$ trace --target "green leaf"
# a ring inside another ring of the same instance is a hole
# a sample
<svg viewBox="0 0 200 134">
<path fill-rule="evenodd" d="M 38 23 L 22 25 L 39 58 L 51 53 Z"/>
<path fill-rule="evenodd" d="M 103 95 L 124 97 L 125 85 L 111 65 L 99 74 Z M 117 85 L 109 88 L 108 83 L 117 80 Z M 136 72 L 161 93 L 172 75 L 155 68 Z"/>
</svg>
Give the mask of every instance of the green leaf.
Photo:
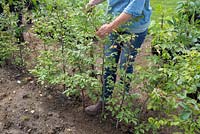
<svg viewBox="0 0 200 134">
<path fill-rule="evenodd" d="M 183 111 L 180 115 L 180 119 L 184 120 L 188 120 L 192 114 L 192 112 L 190 111 Z"/>
</svg>

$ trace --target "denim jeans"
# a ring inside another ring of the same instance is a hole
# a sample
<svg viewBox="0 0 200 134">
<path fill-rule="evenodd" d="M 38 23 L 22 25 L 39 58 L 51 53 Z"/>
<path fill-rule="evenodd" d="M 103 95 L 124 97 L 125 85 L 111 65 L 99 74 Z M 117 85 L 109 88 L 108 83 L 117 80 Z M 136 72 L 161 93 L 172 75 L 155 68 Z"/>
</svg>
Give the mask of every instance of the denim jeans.
<svg viewBox="0 0 200 134">
<path fill-rule="evenodd" d="M 120 69 L 124 70 L 126 74 L 132 74 L 133 72 L 133 63 L 137 54 L 137 49 L 140 48 L 147 34 L 148 29 L 144 32 L 135 34 L 136 36 L 134 39 L 130 40 L 130 42 L 121 43 L 117 42 L 117 40 L 119 36 L 119 34 L 112 34 L 109 36 L 110 42 L 110 43 L 105 45 L 105 66 L 103 86 L 103 90 L 102 97 L 106 99 L 107 98 L 109 98 L 112 94 L 114 88 L 114 84 L 116 81 L 116 75 L 118 63 L 120 64 Z M 130 86 L 130 82 L 126 83 L 125 82 L 125 87 L 128 92 Z M 126 34 L 132 34 L 130 33 L 123 33 Z M 129 64 L 126 63 L 128 62 Z"/>
</svg>

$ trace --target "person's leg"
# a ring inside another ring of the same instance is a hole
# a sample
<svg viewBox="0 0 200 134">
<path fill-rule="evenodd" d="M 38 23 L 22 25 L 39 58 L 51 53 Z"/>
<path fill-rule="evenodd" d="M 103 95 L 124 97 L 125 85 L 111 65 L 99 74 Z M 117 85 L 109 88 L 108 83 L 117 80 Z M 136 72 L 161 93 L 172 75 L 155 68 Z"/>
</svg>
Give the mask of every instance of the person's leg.
<svg viewBox="0 0 200 134">
<path fill-rule="evenodd" d="M 103 84 L 102 98 L 109 98 L 112 94 L 114 88 L 114 84 L 116 81 L 116 73 L 118 64 L 121 51 L 121 47 L 120 46 L 116 41 L 117 37 L 116 35 L 112 35 L 110 38 L 111 44 L 105 45 L 105 66 Z"/>
<path fill-rule="evenodd" d="M 111 35 L 110 38 L 110 43 L 104 47 L 105 51 L 105 69 L 103 83 L 102 93 L 101 100 L 99 101 L 94 105 L 89 106 L 85 108 L 85 112 L 89 115 L 95 115 L 99 112 L 101 111 L 102 107 L 104 107 L 104 99 L 109 98 L 112 94 L 112 92 L 114 88 L 114 84 L 116 80 L 116 75 L 117 67 L 121 51 L 120 45 L 116 43 L 117 36 L 115 35 Z"/>
<path fill-rule="evenodd" d="M 133 68 L 132 64 L 129 64 L 128 65 L 129 61 L 132 63 L 134 60 L 137 53 L 137 48 L 140 48 L 144 40 L 147 33 L 147 31 L 144 32 L 139 34 L 135 34 L 138 36 L 133 40 L 132 41 L 131 39 L 130 47 L 122 46 L 122 47 L 116 42 L 117 38 L 118 37 L 114 38 L 116 36 L 111 36 L 111 45 L 107 45 L 105 46 L 106 66 L 104 75 L 104 79 L 102 96 L 103 98 L 107 98 L 111 96 L 114 88 L 114 84 L 116 80 L 116 76 L 117 64 L 120 57 L 120 67 L 124 69 L 125 69 L 127 74 L 133 72 Z M 90 115 L 96 115 L 101 109 L 104 102 L 100 101 L 97 104 L 89 106 L 85 109 L 85 112 Z M 127 82 L 125 83 L 127 91 L 129 88 L 129 82 Z M 118 55 L 122 54 L 121 55 L 121 56 Z"/>
<path fill-rule="evenodd" d="M 135 38 L 130 41 L 131 42 L 124 44 L 126 45 L 123 45 L 121 54 L 120 59 L 120 69 L 123 69 L 124 70 L 126 74 L 131 74 L 133 73 L 133 63 L 137 54 L 137 49 L 141 47 L 141 46 L 144 41 L 147 34 L 147 29 L 145 32 L 141 33 L 137 33 Z M 128 93 L 130 86 L 130 78 L 128 76 L 124 79 L 125 78 L 121 78 L 122 83 L 125 83 L 125 87 Z"/>
</svg>

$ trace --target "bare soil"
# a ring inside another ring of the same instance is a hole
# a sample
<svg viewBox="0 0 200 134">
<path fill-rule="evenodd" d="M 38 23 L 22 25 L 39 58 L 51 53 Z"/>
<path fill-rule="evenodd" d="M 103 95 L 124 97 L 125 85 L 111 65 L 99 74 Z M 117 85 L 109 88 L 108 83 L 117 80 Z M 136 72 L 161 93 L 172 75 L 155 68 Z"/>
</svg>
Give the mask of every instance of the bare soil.
<svg viewBox="0 0 200 134">
<path fill-rule="evenodd" d="M 38 86 L 34 79 L 31 77 L 26 75 L 22 75 L 17 72 L 13 70 L 4 68 L 0 68 L 0 134 L 123 134 L 120 131 L 115 129 L 113 124 L 109 121 L 105 121 L 101 122 L 100 117 L 91 117 L 86 115 L 82 110 L 81 101 L 77 99 L 68 98 L 62 95 L 62 93 L 58 90 L 53 88 L 43 87 Z"/>
</svg>

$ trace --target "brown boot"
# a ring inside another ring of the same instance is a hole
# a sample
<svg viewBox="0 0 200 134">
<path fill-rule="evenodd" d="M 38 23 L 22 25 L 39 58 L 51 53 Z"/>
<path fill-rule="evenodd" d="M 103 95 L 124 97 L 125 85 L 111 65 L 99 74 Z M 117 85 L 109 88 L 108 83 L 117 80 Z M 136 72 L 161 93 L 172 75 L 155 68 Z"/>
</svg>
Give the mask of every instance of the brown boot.
<svg viewBox="0 0 200 134">
<path fill-rule="evenodd" d="M 85 108 L 85 112 L 89 115 L 94 115 L 92 116 L 96 115 L 101 112 L 101 110 L 103 106 L 103 102 L 102 101 L 98 101 L 95 105 L 91 105 Z"/>
</svg>

